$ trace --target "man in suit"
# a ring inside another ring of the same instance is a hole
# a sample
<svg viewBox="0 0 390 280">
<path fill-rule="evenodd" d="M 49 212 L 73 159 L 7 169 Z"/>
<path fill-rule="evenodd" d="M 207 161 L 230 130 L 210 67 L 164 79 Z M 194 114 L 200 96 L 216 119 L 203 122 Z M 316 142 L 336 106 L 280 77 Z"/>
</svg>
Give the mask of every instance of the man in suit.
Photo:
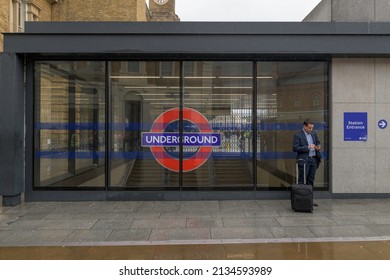
<svg viewBox="0 0 390 280">
<path fill-rule="evenodd" d="M 301 131 L 294 135 L 293 146 L 293 151 L 297 153 L 296 159 L 298 163 L 298 171 L 299 169 L 298 181 L 299 185 L 304 183 L 304 176 L 306 177 L 306 184 L 313 186 L 316 172 L 318 168 L 321 161 L 321 156 L 320 152 L 321 148 L 320 142 L 317 136 L 313 131 L 314 127 L 314 123 L 310 119 L 306 119 L 303 123 L 303 128 Z M 306 164 L 306 174 L 304 175 L 304 164 Z M 318 206 L 317 202 L 312 204 L 315 206 Z"/>
</svg>

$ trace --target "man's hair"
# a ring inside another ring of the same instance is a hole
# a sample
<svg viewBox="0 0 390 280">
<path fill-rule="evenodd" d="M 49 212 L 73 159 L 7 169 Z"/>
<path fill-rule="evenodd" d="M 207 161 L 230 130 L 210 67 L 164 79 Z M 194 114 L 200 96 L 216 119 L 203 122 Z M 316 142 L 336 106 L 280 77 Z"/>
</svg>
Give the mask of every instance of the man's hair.
<svg viewBox="0 0 390 280">
<path fill-rule="evenodd" d="M 308 126 L 310 124 L 314 125 L 314 122 L 309 119 L 305 119 L 303 123 L 304 126 Z"/>
</svg>

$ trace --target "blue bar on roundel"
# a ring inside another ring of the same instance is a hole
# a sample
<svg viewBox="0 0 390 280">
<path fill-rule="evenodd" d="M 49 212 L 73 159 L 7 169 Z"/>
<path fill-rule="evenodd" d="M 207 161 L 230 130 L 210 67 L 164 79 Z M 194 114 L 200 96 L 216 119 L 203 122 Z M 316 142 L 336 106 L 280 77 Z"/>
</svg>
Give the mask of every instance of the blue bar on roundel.
<svg viewBox="0 0 390 280">
<path fill-rule="evenodd" d="M 217 147 L 221 146 L 221 137 L 220 133 L 183 133 L 182 141 L 180 141 L 180 135 L 178 132 L 168 133 L 144 132 L 142 135 L 142 140 L 141 145 L 144 147 L 170 147 L 179 146 L 180 142 L 182 142 L 184 146 L 193 146 L 195 147 L 200 146 L 204 146 Z"/>
</svg>

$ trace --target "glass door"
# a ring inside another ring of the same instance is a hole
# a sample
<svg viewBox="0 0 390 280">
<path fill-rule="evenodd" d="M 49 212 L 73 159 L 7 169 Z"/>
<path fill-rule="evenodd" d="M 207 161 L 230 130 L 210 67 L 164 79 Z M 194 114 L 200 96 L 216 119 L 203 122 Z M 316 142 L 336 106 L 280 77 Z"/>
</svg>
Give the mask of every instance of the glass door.
<svg viewBox="0 0 390 280">
<path fill-rule="evenodd" d="M 35 101 L 34 124 L 34 173 L 35 187 L 105 187 L 105 132 L 104 128 L 105 122 L 105 66 L 103 62 L 80 61 L 43 61 L 35 63 Z"/>
<path fill-rule="evenodd" d="M 317 171 L 315 187 L 328 187 L 328 167 L 327 163 L 328 145 L 328 96 L 327 89 L 328 81 L 327 62 L 319 61 L 269 61 L 267 62 L 258 62 L 257 73 L 257 179 L 257 189 L 267 189 L 288 188 L 295 180 L 295 161 L 296 155 L 292 150 L 292 143 L 294 134 L 301 130 L 305 119 L 309 118 L 315 122 L 315 130 L 322 144 L 323 162 Z"/>
<path fill-rule="evenodd" d="M 110 148 L 111 174 L 110 187 L 117 188 L 158 189 L 170 188 L 179 188 L 179 175 L 178 171 L 179 165 L 179 145 L 167 146 L 163 143 L 152 142 L 155 136 L 170 133 L 178 133 L 179 129 L 178 123 L 179 115 L 178 110 L 173 116 L 168 114 L 162 115 L 168 110 L 178 108 L 180 103 L 180 88 L 179 84 L 180 78 L 180 63 L 168 61 L 120 61 L 111 63 L 110 85 L 110 97 L 112 101 L 112 119 L 111 130 L 112 144 Z M 161 162 L 174 162 L 174 166 L 167 168 Z"/>
<path fill-rule="evenodd" d="M 183 143 L 183 161 L 193 162 L 201 154 L 205 161 L 191 170 L 184 170 L 183 177 L 183 188 L 189 188 L 193 187 L 209 189 L 226 187 L 253 188 L 252 125 L 253 78 L 253 62 L 222 62 L 200 61 L 198 62 L 184 62 L 184 107 L 196 112 L 183 117 L 183 135 L 194 133 L 205 136 L 212 135 L 219 141 L 205 143 L 204 139 L 196 145 L 192 143 Z M 201 119 L 198 115 L 204 116 Z"/>
</svg>

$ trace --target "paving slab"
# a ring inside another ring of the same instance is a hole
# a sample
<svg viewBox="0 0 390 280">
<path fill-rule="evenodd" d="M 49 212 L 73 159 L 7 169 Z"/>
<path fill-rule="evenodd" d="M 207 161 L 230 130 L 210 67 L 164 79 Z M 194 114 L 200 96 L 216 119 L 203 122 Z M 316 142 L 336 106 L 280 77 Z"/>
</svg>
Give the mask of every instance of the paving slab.
<svg viewBox="0 0 390 280">
<path fill-rule="evenodd" d="M 300 226 L 319 225 L 333 225 L 337 224 L 328 217 L 322 216 L 315 216 L 314 214 L 306 213 L 297 213 L 297 215 L 293 217 L 276 217 L 275 219 L 279 222 L 281 226 Z"/>
<path fill-rule="evenodd" d="M 383 216 L 385 215 L 377 215 L 375 216 L 367 216 L 367 220 L 368 219 L 376 224 L 386 225 L 390 225 L 390 217 L 389 215 Z"/>
<path fill-rule="evenodd" d="M 307 227 L 269 227 L 269 229 L 275 238 L 316 238 L 317 236 Z"/>
<path fill-rule="evenodd" d="M 65 229 L 90 229 L 96 224 L 98 220 L 97 219 L 94 219 L 90 220 L 42 220 L 37 229 L 56 229 L 60 230 Z"/>
<path fill-rule="evenodd" d="M 171 240 L 200 240 L 211 239 L 210 230 L 211 229 L 201 228 L 181 228 L 179 229 L 153 229 L 150 238 L 148 239 L 152 241 Z"/>
<path fill-rule="evenodd" d="M 335 210 L 328 210 L 330 214 L 330 215 L 335 216 L 379 216 L 382 214 L 378 211 L 369 209 L 362 209 L 356 210 L 348 209 L 344 209 L 342 210 L 339 209 Z"/>
<path fill-rule="evenodd" d="M 133 220 L 99 220 L 93 225 L 92 229 L 111 229 L 115 230 L 120 229 L 126 230 L 124 229 L 129 229 L 131 224 L 132 224 Z"/>
<path fill-rule="evenodd" d="M 248 217 L 244 214 L 246 213 L 242 210 L 230 210 L 228 211 L 211 211 L 211 217 L 215 218 L 220 217 Z"/>
<path fill-rule="evenodd" d="M 150 228 L 148 229 L 159 228 L 185 228 L 186 226 L 186 219 L 135 219 L 132 224 L 131 227 L 133 229 L 143 229 Z"/>
<path fill-rule="evenodd" d="M 244 210 L 253 210 L 253 211 L 262 209 L 262 206 L 257 203 L 257 201 L 253 200 L 227 200 L 225 201 L 223 200 L 219 202 L 221 211 L 225 211 Z"/>
<path fill-rule="evenodd" d="M 390 236 L 390 225 L 379 225 L 376 224 L 372 225 L 366 225 L 366 227 L 367 227 L 377 234 L 377 235 L 382 236 Z"/>
<path fill-rule="evenodd" d="M 158 211 L 139 211 L 137 212 L 133 212 L 127 213 L 124 219 L 132 219 L 130 220 L 139 219 L 157 219 L 161 217 L 162 212 Z"/>
<path fill-rule="evenodd" d="M 138 212 L 147 211 L 161 211 L 159 212 L 166 211 L 179 211 L 181 201 L 143 201 L 138 210 Z"/>
<path fill-rule="evenodd" d="M 218 211 L 220 210 L 219 201 L 182 201 L 180 205 L 180 211 Z"/>
<path fill-rule="evenodd" d="M 80 220 L 101 219 L 110 219 L 108 220 L 114 219 L 116 220 L 121 219 L 125 219 L 128 214 L 129 213 L 115 213 L 109 212 L 103 213 L 105 212 L 93 213 L 83 213 L 71 212 L 73 213 L 49 214 L 44 217 L 45 220 Z"/>
<path fill-rule="evenodd" d="M 190 228 L 219 228 L 224 226 L 224 225 L 221 218 L 205 219 L 197 219 L 191 218 L 193 219 L 187 219 L 187 227 Z"/>
<path fill-rule="evenodd" d="M 8 237 L 14 233 L 16 232 L 14 231 L 0 231 L 0 244 L 2 241 L 3 240 Z"/>
<path fill-rule="evenodd" d="M 374 222 L 365 217 L 361 216 L 330 216 L 329 218 L 339 225 L 366 225 L 375 224 Z"/>
<path fill-rule="evenodd" d="M 10 224 L 14 222 L 14 220 L 9 220 L 3 219 L 5 220 L 0 220 L 0 231 L 2 227 L 6 227 Z"/>
<path fill-rule="evenodd" d="M 112 232 L 112 230 L 75 230 L 63 241 L 66 242 L 72 242 L 76 243 L 85 242 L 103 242 L 107 240 L 109 236 Z"/>
<path fill-rule="evenodd" d="M 246 228 L 212 228 L 211 231 L 211 235 L 212 239 L 270 239 L 275 238 L 267 227 L 248 227 Z"/>
<path fill-rule="evenodd" d="M 279 212 L 278 211 L 266 210 L 260 210 L 256 211 L 244 211 L 246 217 L 275 217 L 280 216 Z"/>
<path fill-rule="evenodd" d="M 257 217 L 255 218 L 223 218 L 224 227 L 231 228 L 255 227 L 270 226 L 280 226 L 280 225 L 276 219 L 277 218 L 271 217 Z"/>
<path fill-rule="evenodd" d="M 140 241 L 148 241 L 152 230 L 150 229 L 114 229 L 111 233 L 107 239 L 107 241 L 125 241 L 129 242 Z"/>
<path fill-rule="evenodd" d="M 15 221 L 10 223 L 5 227 L 3 228 L 6 230 L 29 230 L 38 229 L 42 224 L 43 226 L 44 222 L 43 220 L 17 220 Z"/>
<path fill-rule="evenodd" d="M 175 212 L 169 211 L 171 212 L 163 212 L 160 217 L 161 218 L 211 218 L 211 214 L 210 211 L 181 211 Z"/>
<path fill-rule="evenodd" d="M 6 238 L 1 241 L 2 245 L 14 245 L 18 246 L 29 245 L 33 244 L 36 245 L 40 245 L 57 243 L 59 244 L 65 240 L 69 236 L 73 233 L 73 230 L 24 230 L 20 231 L 16 231 L 12 234 Z"/>
<path fill-rule="evenodd" d="M 367 227 L 363 225 L 340 225 L 334 226 L 336 225 L 331 225 L 329 226 L 309 226 L 309 229 L 318 237 L 324 238 L 325 237 L 370 237 L 378 235 L 374 232 L 374 231 Z"/>
</svg>

